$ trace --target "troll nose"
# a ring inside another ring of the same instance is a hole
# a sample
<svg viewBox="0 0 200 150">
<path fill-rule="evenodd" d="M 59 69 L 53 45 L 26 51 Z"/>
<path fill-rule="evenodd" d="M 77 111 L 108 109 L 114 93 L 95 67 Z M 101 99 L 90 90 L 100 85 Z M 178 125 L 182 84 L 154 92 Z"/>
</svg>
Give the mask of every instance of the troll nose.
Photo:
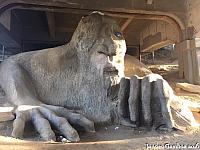
<svg viewBox="0 0 200 150">
<path fill-rule="evenodd" d="M 116 54 L 117 46 L 118 45 L 112 44 L 108 46 L 109 56 L 115 56 Z"/>
<path fill-rule="evenodd" d="M 111 55 L 112 56 L 108 56 L 108 62 L 111 63 L 113 62 L 113 56 Z"/>
</svg>

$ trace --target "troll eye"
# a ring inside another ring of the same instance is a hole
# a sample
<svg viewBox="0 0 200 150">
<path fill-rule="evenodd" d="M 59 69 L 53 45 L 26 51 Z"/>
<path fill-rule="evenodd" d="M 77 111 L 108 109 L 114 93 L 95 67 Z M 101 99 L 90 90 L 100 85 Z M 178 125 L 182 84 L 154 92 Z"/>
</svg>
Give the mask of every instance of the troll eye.
<svg viewBox="0 0 200 150">
<path fill-rule="evenodd" d="M 122 37 L 122 33 L 118 32 L 115 32 L 114 34 L 117 38 L 121 38 Z"/>
</svg>

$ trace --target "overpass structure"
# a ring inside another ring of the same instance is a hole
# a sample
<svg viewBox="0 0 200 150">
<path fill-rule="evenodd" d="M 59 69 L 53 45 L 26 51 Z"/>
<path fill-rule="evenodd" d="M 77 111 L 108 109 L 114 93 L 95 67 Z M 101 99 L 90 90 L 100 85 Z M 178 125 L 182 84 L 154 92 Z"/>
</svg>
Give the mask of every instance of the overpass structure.
<svg viewBox="0 0 200 150">
<path fill-rule="evenodd" d="M 128 49 L 127 53 L 134 55 L 139 55 L 139 53 L 152 52 L 163 47 L 171 44 L 175 44 L 175 50 L 178 55 L 179 67 L 179 75 L 181 78 L 185 78 L 191 83 L 200 84 L 200 32 L 200 16 L 198 15 L 200 12 L 200 0 L 175 0 L 171 1 L 167 0 L 117 0 L 101 0 L 97 1 L 91 0 L 12 0 L 0 0 L 0 48 L 2 51 L 3 56 L 7 56 L 18 53 L 23 52 L 57 46 L 68 42 L 70 39 L 81 17 L 95 11 L 100 11 L 107 15 L 111 16 L 117 20 L 126 39 Z"/>
</svg>

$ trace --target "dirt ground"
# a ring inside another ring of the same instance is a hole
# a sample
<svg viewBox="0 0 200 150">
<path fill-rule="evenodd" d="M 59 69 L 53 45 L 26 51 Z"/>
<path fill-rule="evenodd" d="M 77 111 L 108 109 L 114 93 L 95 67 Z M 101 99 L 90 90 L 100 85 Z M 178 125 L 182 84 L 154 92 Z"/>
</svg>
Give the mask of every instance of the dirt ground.
<svg viewBox="0 0 200 150">
<path fill-rule="evenodd" d="M 59 143 L 53 142 L 55 143 L 45 142 L 39 141 L 38 134 L 33 133 L 33 129 L 28 131 L 31 133 L 26 134 L 24 140 L 20 140 L 9 137 L 4 136 L 0 136 L 0 150 L 72 150 L 70 149 L 77 150 L 103 150 L 101 149 L 110 150 L 129 150 L 152 149 L 159 149 L 170 148 L 170 146 L 176 146 L 180 149 L 178 146 L 183 145 L 198 145 L 200 138 L 200 134 L 196 131 L 184 133 L 180 131 L 174 131 L 170 133 L 165 134 L 157 133 L 153 131 L 137 130 L 134 131 L 133 129 L 121 126 L 110 126 L 97 129 L 96 133 L 80 133 L 81 142 L 77 143 Z M 154 145 L 154 148 L 150 148 L 150 145 Z"/>
<path fill-rule="evenodd" d="M 81 142 L 77 143 L 68 143 L 44 142 L 39 138 L 38 134 L 34 132 L 34 130 L 32 126 L 26 129 L 25 136 L 24 140 L 16 139 L 9 137 L 12 129 L 12 122 L 8 122 L 5 124 L 0 123 L 0 150 L 62 150 L 98 150 L 130 150 L 153 149 L 200 149 L 200 134 L 199 129 L 189 129 L 185 132 L 179 131 L 174 131 L 170 133 L 158 133 L 154 131 L 149 131 L 142 129 L 134 130 L 134 129 L 121 126 L 110 126 L 98 128 L 95 133 L 80 133 Z M 169 83 L 175 90 L 175 84 L 179 82 L 186 82 L 178 78 L 178 66 L 176 61 L 169 64 L 157 63 L 157 65 L 150 65 L 148 66 L 153 72 L 161 74 Z M 183 98 L 200 103 L 200 95 L 196 94 L 192 94 L 185 91 L 176 91 L 177 95 Z"/>
<path fill-rule="evenodd" d="M 168 149 L 173 146 L 177 146 L 177 149 L 184 149 L 184 147 L 180 148 L 180 145 L 184 146 L 191 145 L 191 146 L 200 145 L 198 142 L 200 141 L 200 135 L 198 131 L 184 133 L 180 131 L 175 131 L 171 133 L 163 134 L 157 133 L 153 131 L 138 130 L 134 130 L 130 128 L 119 126 L 110 126 L 97 129 L 96 133 L 80 133 L 81 142 L 77 143 L 59 143 L 53 142 L 55 143 L 45 142 L 40 141 L 36 134 L 29 135 L 25 135 L 25 140 L 20 140 L 9 137 L 4 136 L 0 136 L 0 150 L 72 150 L 70 149 L 77 150 L 103 150 L 101 149 L 110 150 L 130 150 L 151 149 L 163 149 L 167 148 Z M 154 147 L 149 147 L 154 144 Z"/>
</svg>

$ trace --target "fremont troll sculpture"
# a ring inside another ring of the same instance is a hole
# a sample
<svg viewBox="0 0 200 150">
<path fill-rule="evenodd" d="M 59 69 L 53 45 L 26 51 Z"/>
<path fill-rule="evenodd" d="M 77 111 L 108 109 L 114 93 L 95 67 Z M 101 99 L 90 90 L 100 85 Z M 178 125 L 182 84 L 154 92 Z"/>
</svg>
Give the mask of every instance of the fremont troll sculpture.
<svg viewBox="0 0 200 150">
<path fill-rule="evenodd" d="M 31 119 L 36 129 L 44 140 L 56 140 L 55 134 L 51 127 L 51 125 L 61 132 L 68 140 L 76 142 L 80 140 L 78 133 L 74 127 L 79 126 L 88 131 L 95 131 L 94 124 L 120 124 L 134 127 L 141 126 L 152 127 L 155 129 L 171 129 L 174 127 L 170 108 L 173 92 L 165 80 L 159 75 L 151 74 L 141 78 L 134 76 L 129 79 L 124 77 L 124 58 L 126 50 L 126 46 L 125 41 L 119 27 L 115 21 L 109 17 L 98 13 L 93 13 L 88 16 L 82 18 L 69 43 L 59 47 L 23 53 L 11 57 L 3 62 L 0 67 L 0 83 L 1 87 L 5 93 L 8 101 L 15 106 L 15 111 L 16 117 L 13 123 L 13 127 L 12 136 L 18 138 L 22 137 L 24 131 L 25 123 Z"/>
</svg>

